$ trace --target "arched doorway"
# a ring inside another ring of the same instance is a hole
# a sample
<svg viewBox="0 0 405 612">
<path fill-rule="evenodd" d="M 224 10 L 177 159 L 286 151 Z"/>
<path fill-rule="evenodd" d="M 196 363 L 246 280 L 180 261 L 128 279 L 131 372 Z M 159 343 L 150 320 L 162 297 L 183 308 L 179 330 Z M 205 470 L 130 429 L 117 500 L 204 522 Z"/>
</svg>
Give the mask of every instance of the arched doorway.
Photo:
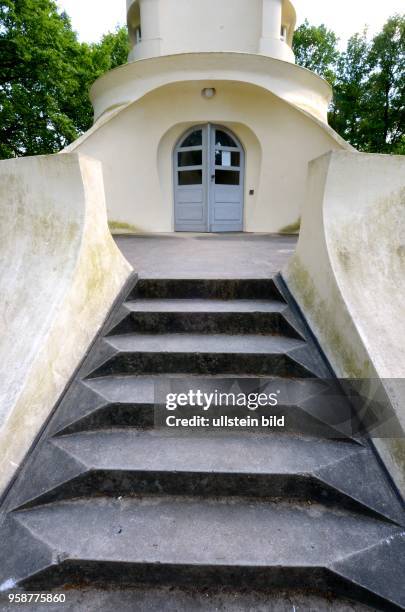
<svg viewBox="0 0 405 612">
<path fill-rule="evenodd" d="M 194 127 L 183 134 L 175 149 L 173 162 L 174 172 L 175 231 L 206 232 L 234 232 L 243 231 L 244 187 L 244 151 L 240 143 L 231 131 L 221 126 L 209 124 Z"/>
</svg>

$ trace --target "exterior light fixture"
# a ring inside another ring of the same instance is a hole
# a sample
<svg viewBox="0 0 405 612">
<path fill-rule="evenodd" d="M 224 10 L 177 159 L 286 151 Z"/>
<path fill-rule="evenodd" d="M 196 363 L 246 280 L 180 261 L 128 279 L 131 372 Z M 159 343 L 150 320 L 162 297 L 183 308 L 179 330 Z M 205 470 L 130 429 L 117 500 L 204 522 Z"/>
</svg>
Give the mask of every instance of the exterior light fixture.
<svg viewBox="0 0 405 612">
<path fill-rule="evenodd" d="M 207 99 L 212 99 L 216 94 L 216 89 L 214 88 L 204 88 L 201 93 L 202 93 L 202 96 Z"/>
</svg>

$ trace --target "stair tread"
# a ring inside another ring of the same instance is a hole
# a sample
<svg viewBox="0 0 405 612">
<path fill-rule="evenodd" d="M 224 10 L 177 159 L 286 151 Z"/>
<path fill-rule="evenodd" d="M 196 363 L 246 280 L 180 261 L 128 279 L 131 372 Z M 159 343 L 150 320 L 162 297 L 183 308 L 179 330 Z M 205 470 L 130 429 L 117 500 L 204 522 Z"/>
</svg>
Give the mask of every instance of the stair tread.
<svg viewBox="0 0 405 612">
<path fill-rule="evenodd" d="M 204 436 L 177 436 L 149 431 L 122 431 L 80 433 L 56 438 L 52 442 L 90 468 L 102 470 L 137 470 L 169 472 L 188 472 L 266 474 L 299 474 L 312 473 L 356 453 L 368 453 L 368 451 L 349 442 L 340 442 L 282 435 L 273 435 L 270 440 L 267 434 Z"/>
<path fill-rule="evenodd" d="M 155 387 L 159 380 L 160 376 L 148 376 L 128 375 L 124 376 L 114 375 L 84 380 L 84 384 L 110 402 L 117 403 L 129 403 L 133 404 L 140 403 L 155 404 Z"/>
<path fill-rule="evenodd" d="M 231 313 L 279 313 L 285 311 L 287 306 L 284 302 L 273 300 L 232 300 L 204 299 L 140 299 L 128 301 L 124 304 L 127 309 L 133 313 L 140 312 L 152 312 L 156 313 L 160 312 L 189 313 L 214 313 L 218 312 Z"/>
<path fill-rule="evenodd" d="M 173 498 L 167 497 L 78 500 L 58 503 L 15 513 L 13 517 L 35 537 L 64 554 L 64 558 L 137 563 L 181 564 L 221 566 L 286 567 L 328 566 L 354 554 L 358 554 L 391 538 L 401 538 L 401 530 L 389 524 L 364 516 L 355 516 L 346 511 L 331 509 L 318 504 L 253 502 L 239 499 L 218 500 L 197 498 Z"/>
<path fill-rule="evenodd" d="M 305 347 L 304 341 L 281 336 L 238 335 L 218 334 L 207 335 L 203 334 L 175 334 L 128 334 L 116 336 L 110 336 L 103 340 L 115 349 L 122 352 L 183 353 L 191 352 L 195 354 L 207 353 L 230 354 L 283 354 L 295 349 Z"/>
</svg>

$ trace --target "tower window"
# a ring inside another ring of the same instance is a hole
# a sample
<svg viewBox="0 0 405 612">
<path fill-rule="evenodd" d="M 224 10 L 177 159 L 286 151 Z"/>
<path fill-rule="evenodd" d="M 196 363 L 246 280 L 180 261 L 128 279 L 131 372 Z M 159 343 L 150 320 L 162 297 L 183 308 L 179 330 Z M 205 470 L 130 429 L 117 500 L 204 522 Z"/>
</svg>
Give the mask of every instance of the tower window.
<svg viewBox="0 0 405 612">
<path fill-rule="evenodd" d="M 141 28 L 139 25 L 135 30 L 135 40 L 136 44 L 138 44 L 140 43 L 142 39 L 142 35 Z"/>
<path fill-rule="evenodd" d="M 286 25 L 282 25 L 281 28 L 281 32 L 280 36 L 282 41 L 285 42 L 287 42 L 288 32 L 288 28 Z"/>
</svg>

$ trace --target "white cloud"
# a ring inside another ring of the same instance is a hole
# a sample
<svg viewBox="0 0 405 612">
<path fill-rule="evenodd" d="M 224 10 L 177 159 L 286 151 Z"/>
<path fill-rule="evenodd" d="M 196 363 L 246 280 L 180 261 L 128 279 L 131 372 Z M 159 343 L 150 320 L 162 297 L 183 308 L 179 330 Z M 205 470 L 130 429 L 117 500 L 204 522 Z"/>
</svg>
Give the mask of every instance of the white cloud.
<svg viewBox="0 0 405 612">
<path fill-rule="evenodd" d="M 404 0 L 385 0 L 381 2 L 374 0 L 341 0 L 334 2 L 327 0 L 293 0 L 297 10 L 299 24 L 307 17 L 310 23 L 317 24 L 323 23 L 338 34 L 343 45 L 351 34 L 362 30 L 365 25 L 369 26 L 370 33 L 374 33 L 379 30 L 388 17 L 395 13 L 404 13 Z M 71 17 L 74 29 L 78 32 L 81 40 L 89 42 L 99 40 L 103 33 L 113 30 L 117 24 L 124 24 L 126 20 L 126 0 L 57 0 L 59 7 L 65 10 Z"/>
</svg>

